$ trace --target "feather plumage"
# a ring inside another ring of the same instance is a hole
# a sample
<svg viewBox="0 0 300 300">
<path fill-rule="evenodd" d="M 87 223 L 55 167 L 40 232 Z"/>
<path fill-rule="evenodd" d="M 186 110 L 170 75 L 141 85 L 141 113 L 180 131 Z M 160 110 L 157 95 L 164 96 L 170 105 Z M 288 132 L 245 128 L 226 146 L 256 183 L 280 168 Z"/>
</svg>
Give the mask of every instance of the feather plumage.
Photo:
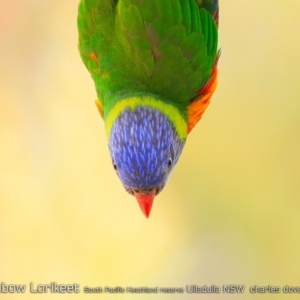
<svg viewBox="0 0 300 300">
<path fill-rule="evenodd" d="M 105 123 L 112 159 L 119 176 L 127 191 L 135 195 L 142 207 L 149 207 L 143 211 L 147 216 L 150 206 L 146 202 L 160 192 L 179 157 L 188 134 L 199 120 L 208 105 L 217 83 L 217 63 L 219 55 L 217 50 L 219 6 L 216 0 L 81 0 L 78 13 L 79 49 L 83 62 L 91 74 L 95 84 L 98 98 L 96 103 Z M 154 149 L 150 155 L 144 146 L 142 137 Z M 158 131 L 158 137 L 154 129 L 160 121 L 165 131 Z M 158 147 L 157 139 L 165 139 L 164 147 Z M 146 170 L 151 170 L 151 177 L 145 175 Z M 138 149 L 132 154 L 131 148 Z M 125 139 L 119 143 L 121 135 Z M 135 171 L 130 172 L 135 164 Z M 135 130 L 131 131 L 134 123 Z M 136 195 L 137 191 L 143 195 Z M 147 193 L 152 196 L 145 197 Z M 172 164 L 168 167 L 170 160 Z"/>
</svg>

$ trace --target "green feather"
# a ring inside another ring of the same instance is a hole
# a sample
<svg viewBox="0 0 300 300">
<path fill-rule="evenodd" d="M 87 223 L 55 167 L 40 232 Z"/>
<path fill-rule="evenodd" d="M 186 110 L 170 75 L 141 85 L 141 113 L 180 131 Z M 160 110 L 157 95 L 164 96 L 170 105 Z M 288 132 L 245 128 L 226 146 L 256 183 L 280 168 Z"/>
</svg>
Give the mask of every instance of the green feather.
<svg viewBox="0 0 300 300">
<path fill-rule="evenodd" d="M 94 80 L 98 96 L 104 110 L 104 117 L 108 114 L 115 104 L 123 98 L 141 95 L 152 95 L 176 106 L 185 112 L 187 106 L 197 93 L 208 81 L 217 56 L 217 44 L 218 36 L 216 23 L 212 15 L 213 1 L 186 0 L 81 0 L 78 14 L 79 48 L 82 59 Z"/>
</svg>

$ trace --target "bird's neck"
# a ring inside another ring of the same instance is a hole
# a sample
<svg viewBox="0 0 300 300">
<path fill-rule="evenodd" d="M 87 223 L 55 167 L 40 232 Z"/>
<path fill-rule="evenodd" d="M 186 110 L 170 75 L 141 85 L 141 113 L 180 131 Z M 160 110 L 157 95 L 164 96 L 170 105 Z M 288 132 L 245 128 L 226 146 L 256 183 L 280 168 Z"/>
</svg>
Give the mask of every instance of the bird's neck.
<svg viewBox="0 0 300 300">
<path fill-rule="evenodd" d="M 160 111 L 161 113 L 165 115 L 174 126 L 180 140 L 184 141 L 187 136 L 187 123 L 186 112 L 178 107 L 164 100 L 159 99 L 154 96 L 150 95 L 143 95 L 141 96 L 126 97 L 115 102 L 115 104 L 111 107 L 110 111 L 105 114 L 104 117 L 107 137 L 109 137 L 113 125 L 115 120 L 127 110 L 135 110 L 139 107 L 146 107 L 151 109 Z"/>
</svg>

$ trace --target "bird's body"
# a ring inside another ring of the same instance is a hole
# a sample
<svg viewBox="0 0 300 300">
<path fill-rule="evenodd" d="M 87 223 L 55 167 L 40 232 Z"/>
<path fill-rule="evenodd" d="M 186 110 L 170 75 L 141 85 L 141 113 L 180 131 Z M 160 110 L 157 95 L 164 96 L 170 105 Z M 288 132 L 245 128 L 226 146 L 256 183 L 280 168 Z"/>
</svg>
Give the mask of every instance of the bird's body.
<svg viewBox="0 0 300 300">
<path fill-rule="evenodd" d="M 136 197 L 144 213 L 148 218 L 154 197 L 162 190 L 171 172 L 179 158 L 188 134 L 200 119 L 207 106 L 216 87 L 218 51 L 217 50 L 218 0 L 81 0 L 78 14 L 79 48 L 81 56 L 95 83 L 98 98 L 96 102 L 105 124 L 109 147 L 113 164 L 126 190 Z"/>
</svg>

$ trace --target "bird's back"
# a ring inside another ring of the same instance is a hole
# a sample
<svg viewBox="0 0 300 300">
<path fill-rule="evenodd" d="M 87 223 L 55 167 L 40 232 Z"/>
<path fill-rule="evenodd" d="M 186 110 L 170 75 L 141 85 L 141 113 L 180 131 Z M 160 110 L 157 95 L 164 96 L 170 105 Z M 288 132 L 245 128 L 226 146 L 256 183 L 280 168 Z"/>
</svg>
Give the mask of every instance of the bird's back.
<svg viewBox="0 0 300 300">
<path fill-rule="evenodd" d="M 196 97 L 198 92 L 205 86 L 211 75 L 217 55 L 217 46 L 218 0 L 212 0 L 113 0 L 82 0 L 79 7 L 78 23 L 79 33 L 79 47 L 82 59 L 94 79 L 100 102 L 104 109 L 104 114 L 108 113 L 118 99 L 123 98 L 127 95 L 136 96 L 151 94 L 175 105 L 185 107 Z"/>
</svg>

